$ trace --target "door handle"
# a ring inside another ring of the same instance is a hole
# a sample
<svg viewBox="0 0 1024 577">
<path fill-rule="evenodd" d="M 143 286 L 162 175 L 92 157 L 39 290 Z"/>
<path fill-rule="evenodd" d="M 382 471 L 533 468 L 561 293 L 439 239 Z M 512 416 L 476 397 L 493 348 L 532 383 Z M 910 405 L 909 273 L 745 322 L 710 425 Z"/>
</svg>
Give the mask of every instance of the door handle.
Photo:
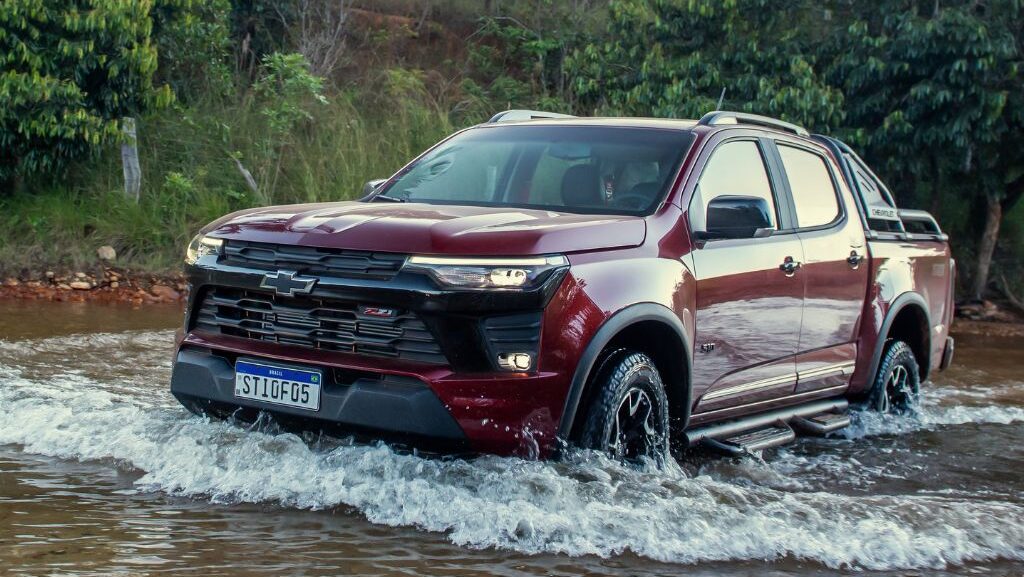
<svg viewBox="0 0 1024 577">
<path fill-rule="evenodd" d="M 864 256 L 860 254 L 855 250 L 851 250 L 849 257 L 846 260 L 852 269 L 858 269 L 859 265 L 864 258 Z"/>
<path fill-rule="evenodd" d="M 787 277 L 791 277 L 801 268 L 801 264 L 799 261 L 795 261 L 792 257 L 788 256 L 784 258 L 784 262 L 780 265 L 779 264 L 779 269 L 785 273 Z"/>
</svg>

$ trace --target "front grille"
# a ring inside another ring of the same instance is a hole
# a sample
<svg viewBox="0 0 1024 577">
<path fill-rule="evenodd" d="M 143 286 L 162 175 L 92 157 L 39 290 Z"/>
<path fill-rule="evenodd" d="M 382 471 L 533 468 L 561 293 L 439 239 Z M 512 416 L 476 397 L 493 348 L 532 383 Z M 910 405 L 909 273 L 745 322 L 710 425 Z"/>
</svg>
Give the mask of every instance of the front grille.
<svg viewBox="0 0 1024 577">
<path fill-rule="evenodd" d="M 421 320 L 414 313 L 392 309 L 395 315 L 386 319 L 362 314 L 360 304 L 309 297 L 283 297 L 263 292 L 224 287 L 213 287 L 202 294 L 195 318 L 194 328 L 232 336 L 317 349 L 387 357 L 434 363 L 445 363 L 446 359 L 434 337 Z"/>
<path fill-rule="evenodd" d="M 335 249 L 328 249 L 315 247 L 261 243 L 236 240 L 227 240 L 224 246 L 223 262 L 230 265 L 263 270 L 292 270 L 319 276 L 358 278 L 389 279 L 395 276 L 404 264 L 406 256 L 401 254 Z"/>
</svg>

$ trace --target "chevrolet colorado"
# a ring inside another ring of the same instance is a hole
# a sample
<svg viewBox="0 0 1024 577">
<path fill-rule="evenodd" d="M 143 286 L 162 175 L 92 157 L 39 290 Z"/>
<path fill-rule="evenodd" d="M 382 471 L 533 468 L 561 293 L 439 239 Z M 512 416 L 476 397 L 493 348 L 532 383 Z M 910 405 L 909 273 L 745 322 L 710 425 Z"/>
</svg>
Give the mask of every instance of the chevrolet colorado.
<svg viewBox="0 0 1024 577">
<path fill-rule="evenodd" d="M 897 209 L 887 186 L 844 143 L 768 117 L 720 111 L 689 120 L 582 118 L 528 111 L 509 111 L 439 142 L 387 180 L 373 183 L 360 201 L 256 208 L 230 214 L 204 227 L 188 247 L 186 261 L 190 295 L 173 362 L 171 391 L 189 410 L 217 417 L 253 418 L 264 411 L 283 424 L 462 451 L 550 457 L 567 445 L 594 448 L 627 460 L 702 444 L 737 455 L 789 442 L 797 432 L 821 435 L 848 425 L 851 403 L 883 412 L 912 410 L 921 383 L 952 360 L 951 320 L 954 267 L 946 237 L 928 213 Z"/>
</svg>

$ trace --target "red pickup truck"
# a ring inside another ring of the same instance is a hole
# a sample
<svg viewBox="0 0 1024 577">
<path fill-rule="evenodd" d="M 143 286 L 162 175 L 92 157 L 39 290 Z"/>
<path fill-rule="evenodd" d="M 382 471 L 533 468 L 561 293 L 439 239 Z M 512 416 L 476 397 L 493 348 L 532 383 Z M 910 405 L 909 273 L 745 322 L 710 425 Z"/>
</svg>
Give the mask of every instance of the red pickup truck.
<svg viewBox="0 0 1024 577">
<path fill-rule="evenodd" d="M 202 229 L 187 249 L 186 266 L 191 288 L 184 325 L 178 336 L 170 390 L 192 412 L 251 420 L 265 412 L 284 425 L 450 450 L 550 457 L 566 446 L 586 446 L 630 460 L 702 444 L 737 455 L 789 442 L 797 433 L 821 435 L 848 425 L 851 403 L 884 412 L 912 410 L 922 381 L 950 364 L 953 266 L 946 237 L 927 213 L 897 209 L 886 186 L 844 143 L 775 119 L 720 110 L 691 120 L 580 118 L 528 111 L 509 111 L 439 142 L 386 181 L 371 183 L 360 201 L 258 208 L 227 215 Z"/>
</svg>

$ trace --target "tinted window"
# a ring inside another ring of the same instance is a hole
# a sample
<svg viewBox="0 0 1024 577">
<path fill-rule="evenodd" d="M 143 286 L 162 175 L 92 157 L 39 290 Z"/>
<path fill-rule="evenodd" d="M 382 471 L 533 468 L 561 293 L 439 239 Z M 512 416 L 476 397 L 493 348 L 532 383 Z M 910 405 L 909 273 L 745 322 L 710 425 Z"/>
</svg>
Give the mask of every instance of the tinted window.
<svg viewBox="0 0 1024 577">
<path fill-rule="evenodd" d="M 766 199 L 770 208 L 770 216 L 773 227 L 778 228 L 775 205 L 768 175 L 757 143 L 750 141 L 733 141 L 724 144 L 715 149 L 701 176 L 691 205 L 690 216 L 694 230 L 706 230 L 704 222 L 708 205 L 714 198 L 725 195 L 736 196 L 752 196 Z"/>
<path fill-rule="evenodd" d="M 798 225 L 803 228 L 824 225 L 833 222 L 839 214 L 839 207 L 833 182 L 825 160 L 819 155 L 800 149 L 779 144 L 778 148 L 794 200 Z"/>
<path fill-rule="evenodd" d="M 873 178 L 857 163 L 851 157 L 847 156 L 850 161 L 850 165 L 859 190 L 866 204 L 871 205 L 890 206 L 889 202 L 882 196 L 882 192 L 876 184 Z"/>
<path fill-rule="evenodd" d="M 414 202 L 524 207 L 573 212 L 644 214 L 652 212 L 664 196 L 693 137 L 686 131 L 638 128 L 558 125 L 507 125 L 480 127 L 466 131 L 448 140 L 405 169 L 382 194 Z"/>
<path fill-rule="evenodd" d="M 898 232 L 902 230 L 902 223 L 887 191 L 884 186 L 867 168 L 858 158 L 850 154 L 844 154 L 845 159 L 852 172 L 856 185 L 857 190 L 864 203 L 867 213 L 869 229 L 883 232 Z"/>
</svg>

